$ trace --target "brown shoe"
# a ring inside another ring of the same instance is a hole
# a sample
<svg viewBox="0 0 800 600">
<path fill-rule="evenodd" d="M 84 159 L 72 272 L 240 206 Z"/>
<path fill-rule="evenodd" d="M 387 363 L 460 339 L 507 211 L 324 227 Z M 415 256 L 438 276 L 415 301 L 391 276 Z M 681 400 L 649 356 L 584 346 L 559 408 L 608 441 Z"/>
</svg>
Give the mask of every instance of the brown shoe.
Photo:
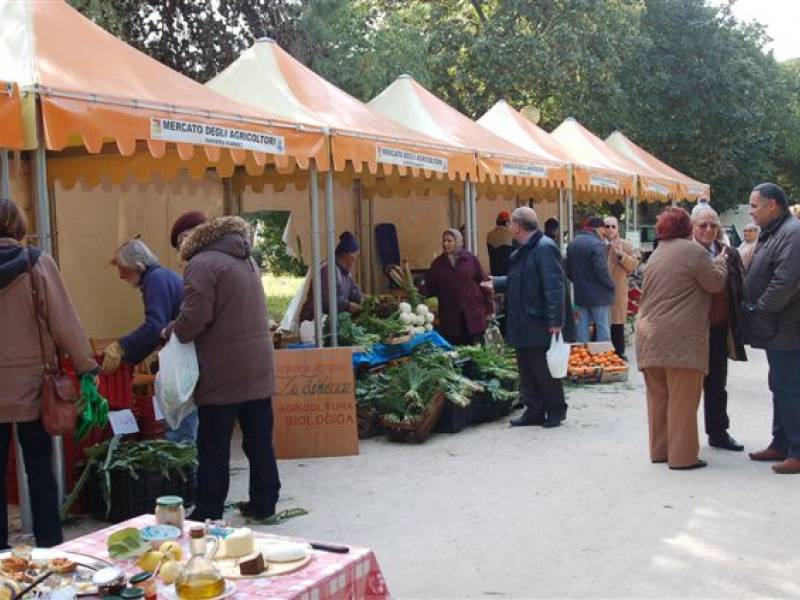
<svg viewBox="0 0 800 600">
<path fill-rule="evenodd" d="M 770 448 L 765 449 L 757 452 L 749 453 L 750 459 L 754 461 L 767 462 L 777 462 L 786 460 L 786 455 L 777 450 Z"/>
<path fill-rule="evenodd" d="M 772 470 L 777 474 L 800 474 L 800 458 L 796 458 L 792 457 L 772 466 Z"/>
</svg>

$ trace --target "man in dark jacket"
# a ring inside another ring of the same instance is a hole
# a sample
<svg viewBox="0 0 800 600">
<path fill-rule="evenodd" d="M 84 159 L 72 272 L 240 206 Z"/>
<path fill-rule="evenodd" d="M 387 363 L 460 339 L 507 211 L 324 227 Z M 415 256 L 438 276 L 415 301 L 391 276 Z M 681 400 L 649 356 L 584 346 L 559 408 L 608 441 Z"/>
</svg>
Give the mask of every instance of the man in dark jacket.
<svg viewBox="0 0 800 600">
<path fill-rule="evenodd" d="M 157 258 L 144 242 L 138 239 L 132 239 L 120 245 L 110 263 L 117 268 L 120 278 L 141 291 L 146 319 L 135 330 L 109 345 L 104 351 L 102 369 L 103 373 L 110 373 L 118 369 L 122 361 L 134 365 L 141 363 L 162 344 L 161 332 L 178 314 L 182 298 L 182 280 L 178 274 L 160 265 Z M 180 424 L 176 429 L 168 428 L 164 437 L 174 442 L 186 442 L 194 444 L 197 430 L 197 413 L 192 411 Z"/>
<path fill-rule="evenodd" d="M 579 232 L 567 248 L 567 274 L 573 285 L 578 314 L 577 333 L 577 342 L 590 342 L 590 324 L 595 323 L 597 341 L 610 341 L 610 307 L 613 303 L 615 286 L 608 269 L 607 249 L 605 242 L 605 221 L 598 217 L 589 217 L 583 231 Z"/>
<path fill-rule="evenodd" d="M 750 197 L 750 214 L 761 230 L 751 263 L 745 275 L 744 288 L 745 304 L 743 314 L 745 341 L 755 348 L 765 348 L 769 366 L 769 387 L 773 394 L 773 440 L 765 450 L 749 454 L 752 460 L 779 462 L 772 468 L 777 474 L 800 474 L 800 367 L 800 259 L 800 222 L 790 213 L 785 192 L 776 184 L 764 183 L 755 187 Z"/>
<path fill-rule="evenodd" d="M 496 221 L 496 227 L 487 234 L 487 247 L 489 259 L 490 273 L 495 276 L 500 276 L 507 275 L 510 263 L 510 258 L 513 248 L 512 249 L 513 235 L 509 229 L 510 217 L 508 211 L 500 211 L 497 216 Z"/>
<path fill-rule="evenodd" d="M 195 341 L 200 373 L 193 397 L 199 413 L 198 450 L 198 485 L 196 506 L 190 518 L 200 521 L 221 518 L 229 487 L 229 455 L 234 423 L 238 420 L 242 433 L 242 444 L 250 466 L 249 502 L 240 504 L 241 514 L 260 520 L 274 514 L 280 483 L 272 442 L 273 415 L 271 401 L 275 385 L 272 339 L 269 330 L 267 309 L 260 271 L 250 254 L 250 233 L 248 224 L 239 217 L 229 216 L 217 218 L 192 228 L 173 227 L 172 238 L 180 243 L 180 256 L 188 262 L 184 275 L 184 300 L 172 330 L 181 343 Z"/>
<path fill-rule="evenodd" d="M 561 381 L 552 377 L 547 364 L 546 353 L 549 348 L 552 334 L 560 332 L 564 322 L 564 275 L 559 247 L 539 230 L 537 214 L 529 207 L 521 207 L 514 210 L 511 216 L 511 230 L 520 246 L 512 255 L 509 273 L 504 277 L 494 277 L 486 285 L 507 294 L 507 341 L 515 348 L 520 375 L 520 394 L 526 409 L 520 417 L 511 421 L 512 426 L 542 425 L 557 428 L 566 417 L 567 406 Z"/>
</svg>

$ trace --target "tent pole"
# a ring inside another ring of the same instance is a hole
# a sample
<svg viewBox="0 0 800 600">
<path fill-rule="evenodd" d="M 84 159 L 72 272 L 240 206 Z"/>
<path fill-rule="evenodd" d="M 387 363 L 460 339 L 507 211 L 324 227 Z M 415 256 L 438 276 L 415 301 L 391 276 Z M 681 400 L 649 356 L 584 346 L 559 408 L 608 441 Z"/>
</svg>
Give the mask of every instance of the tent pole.
<svg viewBox="0 0 800 600">
<path fill-rule="evenodd" d="M 10 199 L 10 178 L 9 163 L 8 150 L 4 149 L 0 149 L 0 198 L 6 199 Z"/>
<path fill-rule="evenodd" d="M 472 182 L 470 185 L 470 198 L 471 206 L 470 210 L 472 222 L 472 252 L 477 255 L 478 251 L 478 229 L 477 206 L 476 204 L 477 200 L 477 192 L 476 183 Z"/>
<path fill-rule="evenodd" d="M 323 344 L 322 317 L 321 274 L 319 204 L 319 188 L 316 162 L 312 159 L 309 168 L 309 178 L 312 232 L 311 239 L 312 265 L 312 286 L 315 332 L 315 345 L 321 348 Z"/>
<path fill-rule="evenodd" d="M 455 195 L 452 186 L 448 189 L 449 211 L 449 215 L 450 227 L 457 227 L 457 215 Z"/>
<path fill-rule="evenodd" d="M 568 192 L 568 238 L 570 242 L 573 238 L 574 234 L 574 193 L 571 188 Z"/>
<path fill-rule="evenodd" d="M 37 231 L 40 250 L 53 256 L 53 250 L 50 205 L 47 181 L 46 154 L 45 142 L 43 134 L 43 121 L 40 102 L 37 102 L 37 147 L 34 153 L 35 165 L 35 178 L 37 201 Z M 62 437 L 58 436 L 53 438 L 52 450 L 53 466 L 56 482 L 58 501 L 60 505 L 64 498 L 65 472 Z"/>
<path fill-rule="evenodd" d="M 326 198 L 327 251 L 328 261 L 328 301 L 329 305 L 328 316 L 329 329 L 331 336 L 331 347 L 338 347 L 338 334 L 337 291 L 336 286 L 337 276 L 335 255 L 336 237 L 334 209 L 333 174 L 333 160 L 326 174 L 326 184 L 325 188 Z"/>
<path fill-rule="evenodd" d="M 469 198 L 470 198 L 470 183 L 468 179 L 464 181 L 463 192 L 464 218 L 465 236 L 464 242 L 468 251 L 472 252 L 472 241 L 471 232 L 472 226 L 470 213 L 471 209 Z"/>
<path fill-rule="evenodd" d="M 562 253 L 564 252 L 564 222 L 563 224 L 564 216 L 563 203 L 564 197 L 564 193 L 562 188 L 560 188 L 558 194 L 558 204 L 557 211 L 559 227 L 559 248 Z"/>
</svg>

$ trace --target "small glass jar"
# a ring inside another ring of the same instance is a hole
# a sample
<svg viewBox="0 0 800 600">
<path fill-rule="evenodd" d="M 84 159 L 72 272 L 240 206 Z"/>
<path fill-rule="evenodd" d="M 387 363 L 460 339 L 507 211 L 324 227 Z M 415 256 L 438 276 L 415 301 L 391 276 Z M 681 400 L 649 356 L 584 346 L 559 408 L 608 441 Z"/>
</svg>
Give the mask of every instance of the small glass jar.
<svg viewBox="0 0 800 600">
<path fill-rule="evenodd" d="M 98 596 L 109 596 L 118 595 L 126 586 L 126 578 L 125 573 L 121 568 L 112 566 L 96 571 L 92 577 L 92 582 L 98 589 Z"/>
<path fill-rule="evenodd" d="M 156 499 L 155 518 L 157 524 L 171 525 L 177 527 L 181 532 L 183 536 L 183 531 L 185 516 L 185 511 L 183 503 L 183 499 L 179 496 L 161 496 Z"/>
<path fill-rule="evenodd" d="M 140 589 L 144 592 L 144 598 L 147 600 L 155 600 L 157 597 L 157 582 L 152 572 L 146 571 L 133 575 L 129 580 L 129 582 L 132 587 Z"/>
</svg>

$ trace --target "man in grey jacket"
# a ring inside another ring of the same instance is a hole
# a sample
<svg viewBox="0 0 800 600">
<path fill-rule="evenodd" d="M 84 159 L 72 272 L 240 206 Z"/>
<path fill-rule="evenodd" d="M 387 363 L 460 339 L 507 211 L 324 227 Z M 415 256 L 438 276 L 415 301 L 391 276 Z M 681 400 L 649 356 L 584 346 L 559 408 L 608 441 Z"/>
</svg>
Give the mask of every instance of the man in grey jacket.
<svg viewBox="0 0 800 600">
<path fill-rule="evenodd" d="M 765 348 L 769 365 L 769 387 L 773 394 L 773 440 L 765 450 L 749 454 L 752 460 L 778 462 L 773 467 L 774 472 L 782 474 L 800 474 L 800 263 L 800 221 L 794 218 L 788 209 L 788 202 L 784 191 L 774 183 L 762 183 L 754 188 L 750 198 L 750 214 L 761 230 L 756 248 L 744 282 L 745 307 L 743 312 L 745 341 L 755 348 Z"/>
<path fill-rule="evenodd" d="M 597 341 L 610 341 L 610 309 L 614 299 L 615 287 L 608 268 L 608 254 L 605 239 L 606 226 L 604 220 L 596 216 L 588 218 L 583 229 L 567 247 L 567 275 L 573 285 L 575 301 L 578 313 L 577 334 L 577 342 L 590 342 L 590 324 L 595 323 Z"/>
</svg>

